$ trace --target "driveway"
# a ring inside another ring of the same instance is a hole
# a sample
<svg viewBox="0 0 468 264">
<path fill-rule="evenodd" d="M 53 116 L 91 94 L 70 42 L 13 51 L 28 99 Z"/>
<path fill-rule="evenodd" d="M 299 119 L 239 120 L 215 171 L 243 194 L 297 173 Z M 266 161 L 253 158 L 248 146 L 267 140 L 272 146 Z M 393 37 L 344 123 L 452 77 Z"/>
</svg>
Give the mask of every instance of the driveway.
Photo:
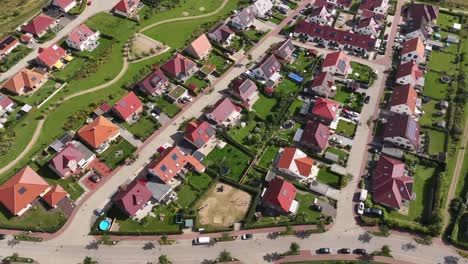
<svg viewBox="0 0 468 264">
<path fill-rule="evenodd" d="M 117 124 L 119 127 L 120 135 L 127 141 L 135 147 L 140 147 L 143 143 L 142 141 L 136 138 L 136 137 L 123 127 L 118 124 Z"/>
</svg>

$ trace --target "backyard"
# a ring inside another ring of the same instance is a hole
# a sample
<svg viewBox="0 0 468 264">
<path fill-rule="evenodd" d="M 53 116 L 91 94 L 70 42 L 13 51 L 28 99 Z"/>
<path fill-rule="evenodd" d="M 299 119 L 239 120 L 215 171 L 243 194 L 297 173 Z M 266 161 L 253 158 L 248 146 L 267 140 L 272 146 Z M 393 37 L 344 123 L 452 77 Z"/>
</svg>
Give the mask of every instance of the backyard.
<svg viewBox="0 0 468 264">
<path fill-rule="evenodd" d="M 148 115 L 142 115 L 138 121 L 136 123 L 132 124 L 127 124 L 129 123 L 123 121 L 122 126 L 137 138 L 143 141 L 145 140 L 155 132 L 160 126 L 159 124 L 152 116 Z"/>
<path fill-rule="evenodd" d="M 445 141 L 445 133 L 442 132 L 437 130 L 432 129 L 428 129 L 426 130 L 429 134 L 430 139 L 429 148 L 429 154 L 431 155 L 436 154 L 441 152 L 445 152 L 445 147 L 444 149 Z"/>
<path fill-rule="evenodd" d="M 349 153 L 344 150 L 336 148 L 330 147 L 325 151 L 334 154 L 338 156 L 340 161 L 344 161 L 348 159 Z"/>
<path fill-rule="evenodd" d="M 357 112 L 361 112 L 361 110 L 363 106 L 363 97 L 361 94 L 352 92 L 352 91 L 345 86 L 343 85 L 337 85 L 337 89 L 336 94 L 333 100 L 343 103 L 344 107 Z"/>
<path fill-rule="evenodd" d="M 296 73 L 300 74 L 304 74 L 307 68 L 308 70 L 309 68 L 313 61 L 313 58 L 310 56 L 306 56 L 306 52 L 302 51 L 296 51 L 297 56 L 294 61 L 290 66 L 291 68 L 295 70 Z"/>
<path fill-rule="evenodd" d="M 219 173 L 220 169 L 224 167 L 229 169 L 229 173 L 225 176 L 235 181 L 239 181 L 242 175 L 248 164 L 249 156 L 232 145 L 228 144 L 223 148 L 216 148 L 211 152 L 207 156 L 204 161 L 205 165 L 209 167 Z"/>
<path fill-rule="evenodd" d="M 274 89 L 279 92 L 281 91 L 284 92 L 288 94 L 292 93 L 295 94 L 301 87 L 297 84 L 288 78 L 284 78 L 284 79 L 280 84 L 279 82 L 278 86 Z"/>
<path fill-rule="evenodd" d="M 428 69 L 433 70 L 440 72 L 444 72 L 448 74 L 455 74 L 457 68 L 459 63 L 455 63 L 455 55 L 450 53 L 439 51 L 433 51 L 430 56 L 430 60 L 428 64 Z"/>
<path fill-rule="evenodd" d="M 245 127 L 240 126 L 242 125 L 237 125 L 229 130 L 229 135 L 239 143 L 243 144 L 245 146 L 250 149 L 256 147 L 250 142 L 249 141 L 249 136 L 250 136 L 257 133 L 261 135 L 264 130 L 264 125 L 259 127 L 259 123 L 255 120 L 248 120 L 250 121 L 245 121 Z M 260 129 L 259 133 L 255 131 L 256 128 Z"/>
<path fill-rule="evenodd" d="M 254 29 L 248 29 L 250 30 L 246 30 L 244 33 L 247 39 L 255 43 L 259 42 L 262 37 L 267 33 L 265 32 L 261 32 Z"/>
<path fill-rule="evenodd" d="M 50 96 L 57 88 L 57 83 L 60 87 L 61 84 L 49 79 L 49 80 L 40 87 L 37 91 L 30 95 L 24 96 L 10 96 L 23 103 L 28 104 L 32 106 L 36 106 L 43 102 L 46 98 Z"/>
<path fill-rule="evenodd" d="M 177 192 L 178 198 L 176 204 L 180 207 L 184 209 L 188 209 L 199 196 L 203 194 L 203 193 L 208 187 L 212 181 L 212 178 L 208 174 L 204 173 L 200 175 L 196 174 L 192 174 L 188 176 L 188 184 L 183 185 L 180 191 Z"/>
<path fill-rule="evenodd" d="M 440 12 L 437 18 L 437 20 L 436 24 L 444 30 L 446 30 L 446 31 L 455 23 L 460 23 L 460 17 L 449 14 L 444 12 Z"/>
<path fill-rule="evenodd" d="M 441 75 L 433 71 L 428 71 L 425 75 L 425 84 L 423 92 L 424 95 L 434 99 L 441 100 L 446 98 L 447 97 L 447 93 L 450 84 L 443 83 L 440 81 Z"/>
<path fill-rule="evenodd" d="M 216 67 L 216 71 L 220 74 L 222 74 L 229 69 L 229 68 L 232 64 L 232 61 L 229 60 L 214 51 L 212 51 L 209 57 L 206 61 L 206 62 L 215 66 Z"/>
<path fill-rule="evenodd" d="M 181 109 L 175 104 L 169 102 L 165 99 L 161 97 L 157 97 L 155 100 L 157 107 L 158 107 L 166 114 L 171 118 L 178 114 L 179 113 Z"/>
<path fill-rule="evenodd" d="M 423 104 L 422 109 L 424 113 L 419 119 L 419 121 L 420 125 L 427 126 L 431 126 L 435 123 L 436 123 L 445 119 L 445 115 L 434 114 L 441 112 L 438 107 L 440 101 L 432 100 L 428 102 Z"/>
<path fill-rule="evenodd" d="M 263 155 L 258 163 L 259 166 L 269 169 L 271 169 L 271 167 L 275 158 L 278 153 L 279 149 L 280 148 L 274 145 L 271 145 L 267 147 Z"/>
<path fill-rule="evenodd" d="M 357 126 L 356 124 L 352 122 L 348 122 L 344 120 L 339 120 L 336 132 L 337 133 L 349 138 L 353 138 L 354 137 Z"/>
<path fill-rule="evenodd" d="M 136 148 L 123 138 L 119 138 L 114 142 L 113 142 L 109 148 L 99 155 L 101 160 L 112 169 L 114 169 L 123 164 L 124 161 L 132 155 Z"/>
<path fill-rule="evenodd" d="M 194 84 L 199 88 L 195 90 L 201 91 L 205 89 L 209 84 L 206 80 L 201 78 L 195 74 L 190 77 L 190 78 L 186 80 L 185 84 L 187 85 Z"/>
<path fill-rule="evenodd" d="M 39 232 L 55 232 L 66 222 L 66 218 L 64 214 L 59 210 L 52 210 L 48 211 L 41 205 L 35 205 L 20 217 L 11 217 L 9 212 L 7 210 L 3 205 L 0 205 L 0 228 L 14 229 L 18 229 L 34 231 Z"/>
<path fill-rule="evenodd" d="M 268 21 L 278 25 L 279 24 L 287 17 L 283 15 L 278 13 L 276 13 L 272 15 L 268 20 Z"/>
<path fill-rule="evenodd" d="M 340 189 L 340 178 L 341 176 L 337 174 L 332 172 L 329 167 L 322 167 L 319 172 L 317 178 L 318 181 L 326 184 L 336 189 Z"/>
<path fill-rule="evenodd" d="M 43 177 L 50 185 L 55 185 L 59 184 L 67 191 L 70 196 L 71 200 L 75 201 L 85 192 L 81 186 L 75 178 L 71 176 L 65 179 L 59 177 L 48 165 L 46 162 L 41 168 L 37 170 L 37 173 Z M 30 166 L 35 169 L 34 163 Z"/>
<path fill-rule="evenodd" d="M 259 95 L 259 99 L 257 100 L 253 106 L 253 110 L 255 111 L 256 115 L 263 119 L 264 120 L 266 120 L 267 116 L 272 114 L 273 110 L 277 103 L 277 102 L 276 98 L 272 97 L 268 97 L 260 93 Z"/>
<path fill-rule="evenodd" d="M 347 77 L 349 78 L 363 83 L 370 84 L 372 83 L 374 79 L 374 75 L 375 75 L 373 71 L 369 66 L 354 62 L 351 62 L 352 73 Z"/>
</svg>

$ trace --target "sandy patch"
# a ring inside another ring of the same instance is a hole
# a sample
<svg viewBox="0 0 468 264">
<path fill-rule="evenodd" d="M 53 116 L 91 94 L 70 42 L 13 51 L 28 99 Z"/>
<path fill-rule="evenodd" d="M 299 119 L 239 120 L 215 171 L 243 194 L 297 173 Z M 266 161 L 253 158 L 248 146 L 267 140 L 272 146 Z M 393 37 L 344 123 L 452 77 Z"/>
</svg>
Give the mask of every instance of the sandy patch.
<svg viewBox="0 0 468 264">
<path fill-rule="evenodd" d="M 200 11 L 202 12 L 205 11 L 205 7 L 200 7 L 199 10 Z"/>
<path fill-rule="evenodd" d="M 190 14 L 187 12 L 182 12 L 183 17 L 184 16 L 188 16 Z"/>
<path fill-rule="evenodd" d="M 133 41 L 132 43 L 130 53 L 131 51 L 131 57 L 137 59 L 147 57 L 158 53 L 162 50 L 164 49 L 164 45 L 161 43 L 145 36 L 143 35 L 137 35 Z"/>
</svg>

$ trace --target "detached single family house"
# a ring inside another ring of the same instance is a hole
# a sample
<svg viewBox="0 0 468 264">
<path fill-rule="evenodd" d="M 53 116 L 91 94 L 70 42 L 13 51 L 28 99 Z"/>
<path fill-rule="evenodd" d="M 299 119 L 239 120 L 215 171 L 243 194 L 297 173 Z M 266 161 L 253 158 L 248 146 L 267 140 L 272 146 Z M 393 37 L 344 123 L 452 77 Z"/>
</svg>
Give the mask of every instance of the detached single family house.
<svg viewBox="0 0 468 264">
<path fill-rule="evenodd" d="M 295 52 L 295 47 L 292 42 L 291 39 L 287 39 L 287 40 L 283 42 L 280 46 L 273 51 L 273 52 L 277 58 L 285 62 L 290 63 L 296 58 L 293 56 L 294 50 Z"/>
<path fill-rule="evenodd" d="M 70 11 L 71 9 L 75 7 L 77 3 L 76 2 L 75 0 L 52 0 L 52 5 L 57 7 L 62 11 L 66 13 Z"/>
<path fill-rule="evenodd" d="M 212 29 L 208 34 L 208 38 L 217 43 L 221 45 L 230 45 L 232 41 L 232 40 L 235 36 L 235 32 L 229 28 L 229 27 L 224 24 L 219 24 L 219 25 Z"/>
<path fill-rule="evenodd" d="M 73 31 L 68 35 L 66 41 L 67 45 L 71 48 L 82 51 L 86 50 L 91 51 L 95 49 L 99 44 L 98 40 L 100 35 L 99 31 L 94 32 L 94 31 L 84 24 L 83 24 L 71 30 Z"/>
<path fill-rule="evenodd" d="M 119 189 L 117 193 L 113 199 L 114 203 L 128 216 L 132 218 L 139 216 L 138 219 L 144 217 L 139 215 L 144 207 L 150 204 L 150 200 L 152 197 L 152 193 L 146 185 L 146 181 L 140 179 L 136 179 L 126 186 Z"/>
<path fill-rule="evenodd" d="M 96 155 L 84 145 L 78 141 L 72 141 L 53 158 L 49 161 L 49 166 L 56 174 L 62 178 L 67 178 L 73 175 L 79 174 L 83 172 L 87 167 L 91 161 L 95 159 Z"/>
<path fill-rule="evenodd" d="M 99 153 L 104 151 L 109 147 L 111 142 L 117 138 L 120 134 L 119 127 L 104 117 L 99 115 L 98 117 L 88 124 L 84 126 L 78 130 L 77 134 L 80 139 L 94 150 Z"/>
<path fill-rule="evenodd" d="M 278 151 L 277 158 L 276 169 L 280 172 L 290 177 L 295 180 L 303 180 L 308 179 L 310 176 L 311 178 L 312 168 L 314 164 L 314 160 L 309 157 L 303 152 L 299 148 L 287 147 Z"/>
<path fill-rule="evenodd" d="M 58 204 L 66 197 L 67 197 L 71 196 L 64 189 L 61 185 L 57 184 L 49 190 L 42 198 L 51 208 L 57 208 Z"/>
<path fill-rule="evenodd" d="M 272 0 L 255 0 L 251 7 L 253 9 L 252 10 L 256 17 L 263 18 L 267 17 L 271 12 L 270 12 L 273 7 L 273 5 Z"/>
<path fill-rule="evenodd" d="M 272 78 L 275 74 L 279 74 L 279 72 L 281 68 L 281 64 L 273 53 L 270 56 L 266 57 L 263 61 L 259 63 L 255 69 L 253 70 L 253 74 L 254 74 L 256 78 L 261 80 L 266 81 Z"/>
<path fill-rule="evenodd" d="M 0 40 L 0 60 L 4 57 L 11 53 L 19 44 L 19 40 L 14 37 L 10 35 L 7 35 L 7 36 Z"/>
<path fill-rule="evenodd" d="M 178 53 L 161 66 L 162 70 L 166 72 L 169 76 L 182 80 L 187 79 L 193 75 L 196 71 L 197 70 L 196 63 L 193 61 Z"/>
<path fill-rule="evenodd" d="M 395 114 L 395 115 L 388 117 L 385 126 L 383 135 L 384 141 L 391 143 L 397 147 L 405 149 L 412 151 L 418 150 L 420 145 L 420 127 L 418 123 L 412 116 Z"/>
<path fill-rule="evenodd" d="M 22 95 L 36 90 L 40 88 L 47 80 L 47 74 L 43 72 L 36 69 L 31 70 L 26 68 L 23 68 L 6 82 L 3 84 L 3 88 L 14 94 L 18 95 Z"/>
<path fill-rule="evenodd" d="M 329 127 L 317 121 L 312 121 L 308 120 L 304 128 L 305 129 L 298 129 L 294 137 L 294 141 L 298 142 L 298 145 L 303 146 L 312 150 L 317 153 L 321 153 L 327 148 L 328 144 L 329 137 L 331 133 Z"/>
<path fill-rule="evenodd" d="M 0 111 L 6 111 L 10 113 L 14 110 L 15 102 L 14 104 L 13 100 L 4 94 L 2 93 L 0 93 Z"/>
<path fill-rule="evenodd" d="M 322 71 L 327 72 L 329 72 L 334 75 L 340 75 L 346 78 L 346 77 L 350 70 L 351 66 L 349 57 L 343 52 L 341 51 L 335 51 L 337 52 L 332 52 L 327 54 L 324 59 L 322 65 Z"/>
<path fill-rule="evenodd" d="M 132 121 L 136 120 L 140 114 L 143 110 L 143 104 L 133 91 L 131 91 L 125 96 L 116 103 L 112 109 L 114 113 L 115 114 L 122 120 L 123 120 L 128 123 L 132 123 Z"/>
<path fill-rule="evenodd" d="M 189 45 L 185 50 L 186 52 L 195 58 L 201 60 L 208 58 L 212 49 L 212 46 L 207 37 L 205 34 L 202 34 Z"/>
<path fill-rule="evenodd" d="M 327 72 L 321 72 L 316 75 L 315 76 L 310 86 L 311 87 L 305 88 L 305 92 L 309 94 L 313 94 L 324 97 L 333 97 L 336 95 L 336 91 L 335 82 L 333 76 L 330 72 L 326 71 Z"/>
<path fill-rule="evenodd" d="M 131 17 L 133 13 L 134 12 L 138 9 L 140 4 L 140 0 L 120 0 L 113 8 L 113 10 L 114 14 L 119 15 L 125 17 Z"/>
<path fill-rule="evenodd" d="M 59 69 L 63 68 L 64 64 L 61 60 L 67 56 L 67 52 L 60 46 L 56 43 L 55 43 L 50 46 L 46 48 L 39 48 L 39 54 L 37 58 L 36 59 L 38 63 L 39 64 L 44 66 L 48 69 Z"/>
<path fill-rule="evenodd" d="M 163 72 L 158 66 L 154 66 L 154 71 L 142 80 L 138 85 L 139 90 L 148 95 L 153 97 L 160 96 L 165 91 L 166 91 L 170 84 L 168 79 Z"/>
<path fill-rule="evenodd" d="M 0 201 L 11 214 L 15 216 L 20 216 L 26 212 L 31 207 L 33 202 L 39 197 L 43 197 L 51 188 L 48 183 L 31 168 L 27 165 L 12 177 L 0 186 Z"/>
<path fill-rule="evenodd" d="M 189 122 L 186 127 L 185 129 L 184 138 L 186 140 L 198 149 L 203 148 L 209 141 L 211 139 L 215 136 L 216 133 L 214 129 L 208 122 L 204 121 L 200 122 Z"/>
<path fill-rule="evenodd" d="M 246 7 L 241 11 L 233 16 L 230 21 L 230 25 L 235 28 L 239 30 L 245 30 L 252 26 L 255 20 L 255 15 L 251 7 Z"/>
<path fill-rule="evenodd" d="M 37 38 L 39 38 L 46 34 L 48 30 L 50 30 L 57 25 L 57 21 L 53 18 L 45 15 L 39 15 L 31 20 L 29 23 L 22 27 L 22 31 L 26 33 L 30 33 L 32 35 Z"/>
<path fill-rule="evenodd" d="M 311 114 L 312 119 L 323 123 L 327 125 L 331 124 L 333 121 L 337 120 L 338 114 L 340 110 L 341 104 L 335 101 L 328 99 L 320 97 L 318 97 L 312 107 L 310 111 L 310 116 Z"/>
<path fill-rule="evenodd" d="M 270 181 L 267 188 L 263 191 L 262 196 L 262 205 L 266 207 L 270 208 L 282 214 L 296 214 L 299 207 L 299 202 L 295 200 L 296 193 L 297 191 L 295 186 L 291 183 L 279 177 L 276 177 Z"/>
<path fill-rule="evenodd" d="M 241 115 L 241 108 L 233 104 L 229 98 L 224 98 L 217 102 L 213 107 L 206 115 L 207 119 L 214 121 L 216 125 L 222 125 L 227 126 L 233 123 L 239 119 Z"/>
<path fill-rule="evenodd" d="M 244 78 L 240 77 L 242 78 L 237 78 L 232 81 L 231 87 L 232 91 L 231 92 L 234 97 L 239 99 L 244 103 L 250 105 L 255 99 L 258 95 L 257 90 L 258 89 L 256 84 L 251 80 L 247 78 Z"/>
</svg>

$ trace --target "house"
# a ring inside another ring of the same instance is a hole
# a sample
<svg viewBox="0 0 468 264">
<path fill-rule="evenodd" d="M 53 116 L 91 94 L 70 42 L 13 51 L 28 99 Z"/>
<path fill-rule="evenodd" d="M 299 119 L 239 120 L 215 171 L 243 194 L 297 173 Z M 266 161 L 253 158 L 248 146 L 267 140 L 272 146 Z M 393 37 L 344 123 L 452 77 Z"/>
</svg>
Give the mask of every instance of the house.
<svg viewBox="0 0 468 264">
<path fill-rule="evenodd" d="M 414 180 L 410 177 L 405 176 L 405 164 L 401 161 L 381 155 L 374 171 L 372 184 L 373 196 L 373 200 L 377 203 L 387 206 L 394 209 L 400 209 L 404 202 L 413 200 L 412 197 Z"/>
<path fill-rule="evenodd" d="M 24 33 L 26 34 L 21 34 L 20 39 L 20 40 L 23 44 L 28 45 L 32 44 L 36 42 L 32 34 L 28 33 Z"/>
<path fill-rule="evenodd" d="M 280 46 L 273 51 L 276 57 L 277 58 L 288 63 L 290 63 L 296 58 L 293 56 L 294 50 L 295 52 L 295 47 L 293 44 L 291 39 L 287 39 L 287 40 L 283 42 Z"/>
<path fill-rule="evenodd" d="M 111 142 L 117 138 L 120 134 L 118 126 L 114 124 L 103 116 L 99 116 L 88 124 L 79 129 L 77 133 L 79 138 L 90 147 L 98 152 L 102 152 L 109 147 Z"/>
<path fill-rule="evenodd" d="M 251 26 L 252 26 L 255 20 L 255 15 L 251 7 L 247 7 L 232 17 L 231 16 L 230 25 L 236 29 L 241 30 L 245 30 Z"/>
<path fill-rule="evenodd" d="M 359 5 L 358 12 L 358 14 L 361 14 L 363 10 L 367 10 L 380 14 L 386 14 L 388 10 L 389 6 L 388 4 L 388 0 L 362 0 Z"/>
<path fill-rule="evenodd" d="M 3 84 L 3 88 L 14 94 L 21 95 L 25 94 L 38 89 L 47 81 L 47 74 L 41 71 L 35 69 L 31 70 L 26 68 L 23 68 L 7 81 Z"/>
<path fill-rule="evenodd" d="M 326 7 L 329 11 L 332 10 L 336 10 L 336 5 L 333 3 L 326 0 L 317 0 L 312 4 L 312 8 L 322 7 Z M 337 11 L 333 12 L 336 13 L 336 12 Z"/>
<path fill-rule="evenodd" d="M 64 149 L 68 144 L 68 143 L 72 142 L 74 137 L 74 133 L 70 132 L 66 132 L 52 143 L 48 147 L 57 153 L 58 153 Z"/>
<path fill-rule="evenodd" d="M 176 55 L 163 64 L 162 69 L 164 71 L 170 76 L 174 78 L 182 79 L 186 79 L 193 75 L 196 71 L 196 63 L 193 61 L 178 53 Z"/>
<path fill-rule="evenodd" d="M 32 34 L 34 37 L 39 38 L 46 34 L 48 30 L 49 30 L 56 26 L 57 23 L 55 19 L 51 17 L 44 15 L 39 15 L 31 20 L 29 23 L 22 27 L 23 32 Z"/>
<path fill-rule="evenodd" d="M 202 34 L 189 45 L 185 50 L 186 52 L 195 58 L 201 60 L 208 58 L 212 49 L 212 46 L 207 37 L 205 34 Z"/>
<path fill-rule="evenodd" d="M 313 9 L 307 18 L 310 22 L 317 23 L 317 24 L 331 26 L 334 20 L 333 18 L 333 14 L 324 6 L 320 7 L 317 7 Z"/>
<path fill-rule="evenodd" d="M 332 52 L 327 54 L 324 59 L 322 65 L 322 71 L 327 72 L 329 72 L 334 75 L 340 75 L 346 77 L 349 72 L 351 67 L 350 64 L 350 60 L 349 58 L 344 52 L 340 51 L 335 51 L 337 52 Z"/>
<path fill-rule="evenodd" d="M 247 78 L 245 78 L 239 77 L 241 78 L 237 78 L 232 81 L 231 90 L 233 96 L 239 99 L 244 103 L 251 105 L 251 101 L 252 103 L 258 95 L 257 90 L 258 88 L 256 84 L 251 80 Z"/>
<path fill-rule="evenodd" d="M 420 144 L 419 139 L 420 127 L 417 121 L 412 116 L 396 114 L 387 118 L 387 123 L 386 121 L 383 135 L 384 141 L 391 143 L 397 147 L 413 151 L 419 149 Z"/>
<path fill-rule="evenodd" d="M 112 109 L 114 113 L 115 114 L 122 120 L 123 120 L 128 123 L 133 123 L 131 122 L 137 119 L 138 119 L 139 114 L 143 111 L 143 104 L 133 91 L 131 91 L 125 96 L 116 103 Z"/>
<path fill-rule="evenodd" d="M 267 57 L 257 65 L 257 66 L 253 71 L 253 73 L 257 79 L 264 80 L 264 81 L 268 80 L 280 71 L 281 67 L 281 65 L 274 54 L 271 54 L 271 55 Z"/>
<path fill-rule="evenodd" d="M 0 111 L 6 111 L 11 113 L 14 109 L 15 104 L 14 104 L 13 100 L 4 94 L 2 93 L 0 93 Z"/>
<path fill-rule="evenodd" d="M 99 44 L 98 40 L 100 35 L 99 31 L 94 32 L 94 31 L 84 24 L 81 25 L 73 29 L 66 39 L 66 42 L 69 47 L 81 51 L 85 51 L 83 50 L 91 51 L 95 49 Z"/>
<path fill-rule="evenodd" d="M 380 31 L 380 26 L 373 17 L 364 17 L 366 18 L 361 18 L 355 27 L 354 30 L 355 33 L 365 35 L 376 37 L 379 35 Z"/>
<path fill-rule="evenodd" d="M 214 129 L 208 122 L 204 121 L 200 122 L 189 122 L 186 127 L 185 129 L 184 138 L 185 139 L 198 149 L 203 148 L 209 141 L 211 139 L 215 136 L 216 133 Z"/>
<path fill-rule="evenodd" d="M 336 8 L 337 7 L 346 11 L 349 11 L 352 5 L 353 0 L 327 0 L 328 2 L 336 4 Z"/>
<path fill-rule="evenodd" d="M 166 91 L 169 86 L 169 81 L 168 79 L 163 72 L 158 66 L 154 66 L 154 71 L 142 80 L 138 85 L 139 90 L 148 95 L 154 97 L 159 96 L 165 91 Z"/>
<path fill-rule="evenodd" d="M 296 195 L 296 187 L 291 183 L 279 177 L 276 177 L 270 181 L 267 188 L 263 191 L 262 200 L 262 205 L 270 208 L 282 214 L 296 214 L 299 207 L 298 201 L 294 200 Z"/>
<path fill-rule="evenodd" d="M 175 147 L 171 147 L 165 150 L 165 152 L 148 165 L 148 170 L 151 175 L 156 177 L 164 183 L 170 183 L 173 178 L 180 174 L 184 174 L 190 169 L 194 168 L 196 172 L 201 173 L 205 172 L 205 167 L 196 159 L 192 156 L 183 152 L 176 146 Z"/>
<path fill-rule="evenodd" d="M 405 10 L 403 10 L 406 26 L 404 32 L 406 39 L 411 39 L 416 37 L 420 37 L 424 41 L 430 38 L 433 31 L 432 26 L 436 21 L 439 12 L 438 7 L 424 4 L 411 3 Z"/>
<path fill-rule="evenodd" d="M 129 184 L 124 187 L 119 189 L 117 193 L 113 198 L 114 203 L 128 216 L 132 218 L 137 217 L 144 207 L 148 205 L 152 196 L 152 192 L 147 188 L 145 180 L 136 179 Z"/>
<path fill-rule="evenodd" d="M 425 46 L 421 39 L 418 37 L 416 37 L 405 41 L 402 45 L 401 54 L 401 59 L 403 62 L 410 61 L 415 61 L 417 65 L 418 64 L 427 62 L 426 61 L 425 56 Z"/>
<path fill-rule="evenodd" d="M 0 186 L 0 201 L 13 216 L 20 216 L 26 212 L 31 207 L 33 202 L 39 197 L 44 196 L 51 188 L 47 182 L 28 166 L 26 166 L 18 172 L 12 177 Z"/>
<path fill-rule="evenodd" d="M 360 10 L 359 18 L 373 18 L 377 23 L 381 24 L 384 22 L 385 18 L 385 14 L 381 14 L 368 10 Z"/>
<path fill-rule="evenodd" d="M 408 84 L 412 85 L 416 89 L 421 89 L 424 87 L 425 79 L 422 72 L 415 61 L 409 61 L 399 65 L 396 75 L 396 83 L 402 85 Z"/>
<path fill-rule="evenodd" d="M 330 72 L 326 71 L 318 73 L 314 78 L 313 81 L 310 86 L 310 87 L 305 88 L 305 92 L 309 94 L 320 95 L 318 96 L 327 97 L 334 97 L 336 94 L 336 88 L 333 76 Z"/>
<path fill-rule="evenodd" d="M 317 121 L 308 120 L 304 128 L 305 129 L 298 129 L 294 138 L 297 143 L 298 141 L 300 146 L 306 147 L 312 150 L 317 153 L 322 153 L 326 149 L 328 145 L 328 141 L 331 133 L 329 127 Z"/>
<path fill-rule="evenodd" d="M 62 201 L 65 197 L 69 197 L 69 194 L 64 189 L 61 185 L 57 184 L 48 191 L 42 198 L 51 208 L 57 208 L 58 203 Z"/>
<path fill-rule="evenodd" d="M 217 43 L 221 45 L 230 45 L 232 41 L 232 40 L 235 36 L 235 32 L 229 28 L 229 27 L 224 24 L 219 24 L 219 25 L 212 29 L 208 34 L 208 38 Z"/>
<path fill-rule="evenodd" d="M 113 10 L 114 14 L 119 15 L 125 17 L 131 17 L 138 9 L 140 5 L 140 0 L 120 0 L 113 8 Z"/>
<path fill-rule="evenodd" d="M 341 104 L 332 100 L 320 97 L 318 97 L 310 111 L 313 120 L 316 120 L 328 125 L 337 119 Z"/>
<path fill-rule="evenodd" d="M 67 178 L 73 175 L 82 173 L 96 156 L 94 153 L 81 143 L 77 141 L 72 141 L 65 146 L 55 157 L 50 160 L 49 164 L 49 168 L 62 178 Z"/>
<path fill-rule="evenodd" d="M 405 84 L 407 85 L 402 85 L 394 87 L 390 103 L 390 111 L 400 114 L 407 115 L 415 115 L 420 113 L 417 109 L 417 91 L 409 84 Z"/>
<path fill-rule="evenodd" d="M 237 121 L 241 114 L 241 108 L 233 104 L 229 98 L 224 98 L 217 102 L 213 107 L 211 111 L 206 114 L 206 117 L 211 120 L 214 121 L 216 125 L 222 125 L 226 126 L 233 123 L 233 122 Z"/>
<path fill-rule="evenodd" d="M 7 35 L 7 36 L 0 40 L 0 60 L 4 57 L 11 53 L 19 44 L 19 40 L 14 37 L 10 35 Z"/>
<path fill-rule="evenodd" d="M 151 191 L 153 200 L 160 204 L 167 204 L 171 199 L 174 193 L 172 187 L 167 184 L 151 181 L 146 182 L 146 187 Z"/>
<path fill-rule="evenodd" d="M 270 12 L 273 7 L 273 4 L 271 0 L 257 0 L 252 4 L 251 8 L 255 16 L 256 17 L 260 18 L 264 18 L 268 16 L 271 12 Z"/>
<path fill-rule="evenodd" d="M 75 0 L 52 0 L 52 5 L 57 7 L 62 11 L 66 13 L 70 11 L 71 9 L 75 7 L 77 3 L 76 2 Z"/>
<path fill-rule="evenodd" d="M 304 180 L 312 176 L 312 168 L 314 164 L 314 160 L 309 157 L 303 152 L 297 148 L 288 147 L 283 149 L 281 148 L 278 153 L 277 158 L 276 168 L 278 171 L 283 173 L 295 180 Z"/>
<path fill-rule="evenodd" d="M 36 60 L 37 60 L 38 64 L 42 65 L 48 68 L 49 69 L 59 69 L 63 68 L 64 65 L 61 59 L 67 56 L 67 52 L 60 46 L 56 43 L 55 43 L 50 46 L 46 48 L 39 48 L 39 54 Z"/>
</svg>

